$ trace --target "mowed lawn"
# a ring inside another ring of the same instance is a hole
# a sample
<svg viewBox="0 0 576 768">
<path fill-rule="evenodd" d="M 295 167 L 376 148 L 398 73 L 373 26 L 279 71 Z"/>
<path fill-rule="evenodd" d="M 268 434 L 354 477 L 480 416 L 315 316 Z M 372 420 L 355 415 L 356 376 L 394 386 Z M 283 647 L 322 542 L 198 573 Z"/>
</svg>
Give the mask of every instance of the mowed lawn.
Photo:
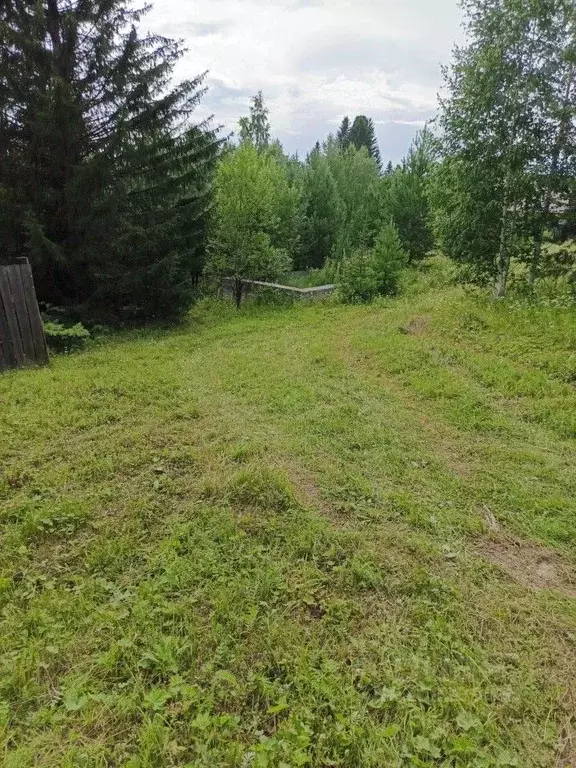
<svg viewBox="0 0 576 768">
<path fill-rule="evenodd" d="M 498 766 L 576 766 L 576 321 L 574 310 L 488 302 L 450 287 L 366 307 L 312 306 L 278 309 L 198 307 L 182 329 L 123 337 L 79 355 L 55 358 L 50 369 L 9 373 L 0 378 L 0 492 L 1 526 L 0 599 L 0 731 L 6 768 L 48 768 L 281 767 Z"/>
</svg>

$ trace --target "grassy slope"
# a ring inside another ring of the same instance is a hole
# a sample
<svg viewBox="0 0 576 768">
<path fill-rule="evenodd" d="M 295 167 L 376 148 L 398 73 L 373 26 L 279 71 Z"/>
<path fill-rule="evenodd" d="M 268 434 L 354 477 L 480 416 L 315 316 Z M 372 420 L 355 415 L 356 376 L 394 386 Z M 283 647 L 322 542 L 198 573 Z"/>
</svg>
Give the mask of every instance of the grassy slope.
<svg viewBox="0 0 576 768">
<path fill-rule="evenodd" d="M 575 384 L 576 321 L 568 309 L 537 310 L 484 303 L 450 289 L 372 307 L 311 307 L 234 314 L 197 311 L 186 331 L 133 338 L 55 362 L 51 369 L 5 375 L 0 379 L 1 629 L 0 716 L 8 766 L 148 766 L 540 766 L 567 765 L 575 708 L 570 686 L 576 659 L 576 601 L 563 590 L 535 591 L 516 582 L 478 554 L 478 543 L 510 533 L 555 548 L 570 566 L 576 563 Z M 485 510 L 489 508 L 504 529 L 488 533 Z"/>
</svg>

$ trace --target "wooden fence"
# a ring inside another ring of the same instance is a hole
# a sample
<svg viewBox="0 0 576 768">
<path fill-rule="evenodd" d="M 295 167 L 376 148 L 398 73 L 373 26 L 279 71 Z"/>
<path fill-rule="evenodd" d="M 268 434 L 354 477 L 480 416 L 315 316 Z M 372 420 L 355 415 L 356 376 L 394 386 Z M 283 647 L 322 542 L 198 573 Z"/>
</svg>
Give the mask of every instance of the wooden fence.
<svg viewBox="0 0 576 768">
<path fill-rule="evenodd" d="M 31 365 L 43 365 L 49 362 L 48 353 L 30 265 L 27 258 L 20 258 L 15 265 L 0 266 L 0 371 Z"/>
<path fill-rule="evenodd" d="M 331 284 L 316 287 L 302 288 L 255 280 L 241 279 L 243 296 L 261 290 L 273 291 L 297 300 L 312 301 L 323 299 L 334 293 L 336 286 Z M 234 295 L 235 287 L 235 278 L 223 278 L 222 283 L 222 293 L 227 296 Z"/>
</svg>

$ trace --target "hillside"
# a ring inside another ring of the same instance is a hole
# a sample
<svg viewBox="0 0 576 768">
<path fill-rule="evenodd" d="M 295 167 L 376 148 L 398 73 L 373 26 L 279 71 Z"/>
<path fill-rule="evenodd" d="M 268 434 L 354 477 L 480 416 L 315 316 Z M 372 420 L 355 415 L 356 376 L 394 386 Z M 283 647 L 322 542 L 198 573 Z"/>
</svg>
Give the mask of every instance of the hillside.
<svg viewBox="0 0 576 768">
<path fill-rule="evenodd" d="M 186 327 L 118 338 L 80 355 L 56 358 L 50 369 L 10 373 L 0 377 L 1 632 L 0 712 L 7 768 L 222 766 L 523 766 L 569 766 L 576 758 L 576 705 L 572 676 L 576 665 L 576 321 L 573 310 L 489 302 L 452 287 L 371 305 L 232 310 L 208 303 L 194 310 Z"/>
</svg>

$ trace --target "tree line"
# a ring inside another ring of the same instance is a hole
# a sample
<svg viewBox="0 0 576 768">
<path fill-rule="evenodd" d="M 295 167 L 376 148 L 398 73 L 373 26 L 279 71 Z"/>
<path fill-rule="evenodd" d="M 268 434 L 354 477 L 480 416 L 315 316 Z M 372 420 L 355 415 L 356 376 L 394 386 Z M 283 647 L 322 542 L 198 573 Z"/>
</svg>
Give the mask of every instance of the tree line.
<svg viewBox="0 0 576 768">
<path fill-rule="evenodd" d="M 272 141 L 268 112 L 261 92 L 253 98 L 249 116 L 240 119 L 240 142 L 224 150 L 215 173 L 213 218 L 208 243 L 207 274 L 237 278 L 237 300 L 239 300 L 241 278 L 275 279 L 289 270 L 327 269 L 328 277 L 338 271 L 363 283 L 361 288 L 347 291 L 347 295 L 359 299 L 380 292 L 383 285 L 390 293 L 395 289 L 397 272 L 404 264 L 422 259 L 433 245 L 427 192 L 428 176 L 434 161 L 434 148 L 431 134 L 425 130 L 420 133 L 401 165 L 382 174 L 380 153 L 372 119 L 360 115 L 352 122 L 345 116 L 336 134 L 316 144 L 304 161 L 287 155 L 278 141 Z M 390 244 L 388 257 L 384 243 Z M 388 276 L 378 278 L 379 271 Z"/>
<path fill-rule="evenodd" d="M 290 270 L 324 270 L 327 277 L 338 278 L 349 301 L 396 291 L 399 271 L 437 249 L 455 261 L 465 279 L 492 287 L 497 296 L 505 295 L 511 272 L 518 268 L 531 286 L 542 276 L 574 271 L 574 251 L 562 244 L 574 237 L 576 201 L 576 12 L 573 0 L 460 0 L 466 19 L 467 42 L 454 50 L 436 122 L 421 131 L 399 165 L 383 164 L 373 120 L 365 115 L 344 117 L 337 131 L 316 144 L 304 159 L 288 156 L 272 135 L 264 97 L 258 92 L 235 137 L 227 137 L 211 122 L 196 121 L 195 111 L 204 94 L 204 75 L 174 85 L 173 68 L 184 52 L 178 42 L 141 32 L 142 14 L 127 0 L 6 0 L 0 7 L 0 260 L 11 261 L 22 254 L 31 257 L 40 300 L 65 309 L 75 317 L 94 321 L 139 320 L 177 315 L 191 304 L 202 276 L 274 278 Z"/>
</svg>

